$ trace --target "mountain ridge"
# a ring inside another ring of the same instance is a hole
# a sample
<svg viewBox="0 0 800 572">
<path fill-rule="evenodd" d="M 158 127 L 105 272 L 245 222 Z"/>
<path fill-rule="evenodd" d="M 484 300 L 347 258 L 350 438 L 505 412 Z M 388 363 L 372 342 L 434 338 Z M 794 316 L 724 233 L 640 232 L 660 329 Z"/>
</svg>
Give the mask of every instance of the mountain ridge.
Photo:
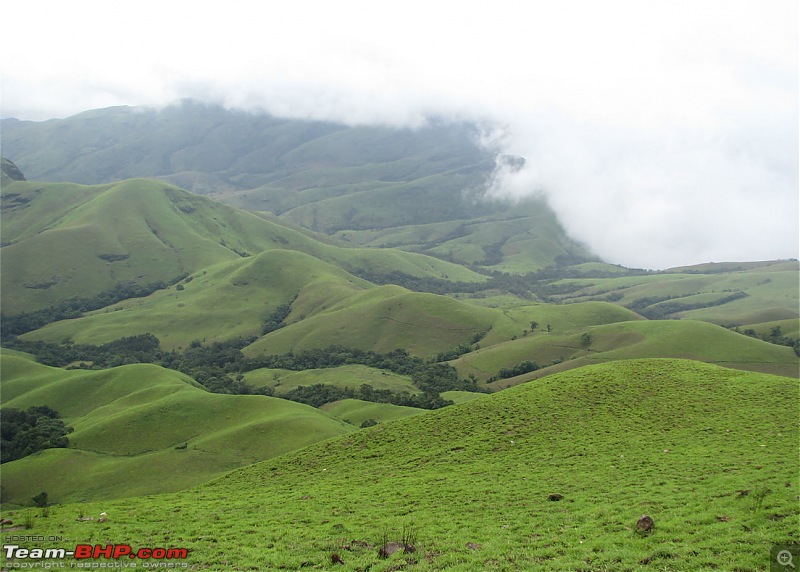
<svg viewBox="0 0 800 572">
<path fill-rule="evenodd" d="M 465 239 L 467 244 L 437 249 L 439 243 L 409 238 L 409 226 L 458 224 L 482 217 L 490 227 L 494 216 L 514 212 L 521 206 L 482 197 L 496 167 L 497 153 L 481 143 L 481 125 L 435 121 L 416 129 L 356 126 L 276 118 L 271 116 L 226 110 L 221 107 L 187 101 L 160 109 L 118 107 L 82 113 L 69 118 L 42 122 L 3 121 L 4 151 L 31 179 L 102 184 L 138 177 L 154 177 L 245 210 L 271 212 L 290 222 L 346 240 L 364 231 L 396 228 L 406 238 L 391 239 L 404 249 L 505 271 L 503 246 L 514 238 L 496 222 L 497 237 Z M 570 240 L 545 201 L 533 198 L 525 203 L 530 218 L 516 232 L 523 244 L 535 232 L 539 256 L 530 258 L 510 253 L 523 261 L 510 263 L 508 269 L 517 271 L 524 266 L 541 268 L 553 263 L 557 255 L 594 259 L 587 247 Z M 410 231 L 424 235 L 426 228 Z"/>
</svg>

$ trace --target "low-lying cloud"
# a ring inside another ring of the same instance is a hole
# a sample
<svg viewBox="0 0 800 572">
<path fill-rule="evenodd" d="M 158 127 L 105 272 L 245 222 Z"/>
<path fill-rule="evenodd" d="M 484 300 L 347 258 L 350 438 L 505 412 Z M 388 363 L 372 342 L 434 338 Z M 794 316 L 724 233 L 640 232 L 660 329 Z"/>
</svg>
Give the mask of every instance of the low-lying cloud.
<svg viewBox="0 0 800 572">
<path fill-rule="evenodd" d="M 488 196 L 518 199 L 537 194 L 546 196 L 569 232 L 610 262 L 653 268 L 709 261 L 766 259 L 798 256 L 798 8 L 794 0 L 757 3 L 733 0 L 669 1 L 459 2 L 299 2 L 285 3 L 125 2 L 32 0 L 5 8 L 2 116 L 43 119 L 110 105 L 162 105 L 186 97 L 277 115 L 364 124 L 420 127 L 430 117 L 474 120 L 497 126 L 490 138 L 500 152 L 526 157 L 522 170 L 499 170 Z"/>
</svg>

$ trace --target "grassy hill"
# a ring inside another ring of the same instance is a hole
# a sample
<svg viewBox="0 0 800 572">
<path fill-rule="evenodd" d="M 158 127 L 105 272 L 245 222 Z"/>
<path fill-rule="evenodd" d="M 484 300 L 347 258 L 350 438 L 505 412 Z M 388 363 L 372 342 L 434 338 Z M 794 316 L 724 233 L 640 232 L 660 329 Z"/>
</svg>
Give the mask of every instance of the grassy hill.
<svg viewBox="0 0 800 572">
<path fill-rule="evenodd" d="M 383 403 L 376 403 L 355 399 L 346 399 L 327 404 L 321 407 L 321 410 L 334 417 L 352 424 L 358 427 L 366 421 L 373 420 L 381 423 L 424 413 L 426 411 L 416 408 Z"/>
<path fill-rule="evenodd" d="M 185 101 L 162 109 L 118 107 L 88 111 L 65 119 L 42 122 L 3 120 L 4 152 L 32 180 L 54 180 L 94 184 L 135 177 L 170 177 L 175 184 L 205 194 L 233 189 L 251 189 L 277 184 L 290 189 L 320 187 L 320 179 L 330 179 L 328 186 L 356 184 L 365 180 L 405 181 L 478 164 L 492 158 L 477 146 L 478 128 L 465 124 L 440 124 L 416 130 L 366 126 L 354 127 L 317 121 L 289 120 L 266 115 L 231 111 L 218 106 Z"/>
<path fill-rule="evenodd" d="M 481 281 L 485 278 L 461 266 L 426 256 L 398 251 L 381 252 L 374 249 L 349 249 L 320 242 L 302 233 L 250 213 L 229 207 L 158 181 L 141 179 L 100 186 L 34 183 L 19 181 L 3 186 L 2 250 L 4 271 L 2 277 L 4 311 L 9 314 L 42 308 L 75 296 L 91 296 L 127 281 L 145 284 L 193 275 L 220 263 L 231 262 L 267 251 L 281 249 L 305 253 L 350 271 L 377 274 L 399 271 L 412 276 L 468 281 Z"/>
<path fill-rule="evenodd" d="M 430 357 L 480 337 L 480 345 L 485 346 L 501 343 L 523 335 L 531 328 L 530 323 L 537 320 L 543 329 L 547 324 L 559 331 L 570 331 L 591 325 L 611 323 L 642 318 L 633 312 L 609 303 L 597 302 L 561 306 L 524 303 L 517 300 L 517 306 L 510 308 L 494 308 L 445 296 L 411 292 L 395 286 L 385 286 L 358 293 L 348 300 L 331 306 L 327 311 L 267 335 L 245 349 L 245 354 L 282 353 L 295 349 L 305 349 L 336 344 L 382 352 L 403 348 L 415 355 Z"/>
<path fill-rule="evenodd" d="M 189 548 L 188 565 L 210 569 L 259 567 L 268 569 L 329 568 L 334 553 L 345 562 L 342 570 L 572 570 L 583 569 L 764 570 L 771 545 L 797 539 L 799 472 L 797 454 L 798 385 L 795 380 L 683 360 L 657 359 L 612 362 L 565 372 L 452 407 L 380 425 L 242 469 L 191 491 L 171 495 L 80 505 L 87 514 L 109 513 L 107 523 L 75 522 L 76 505 L 54 506 L 48 519 L 34 519 L 32 534 L 63 534 L 73 542 L 153 544 Z M 380 560 L 378 550 L 385 540 L 412 541 L 416 551 Z M 637 519 L 647 514 L 655 524 L 649 532 L 637 531 Z"/>
<path fill-rule="evenodd" d="M 524 273 L 550 266 L 555 261 L 565 257 L 586 258 L 589 250 L 565 239 L 565 234 L 555 215 L 546 203 L 536 200 L 527 200 L 508 206 L 501 212 L 438 223 L 404 225 L 396 224 L 390 228 L 339 231 L 336 236 L 353 243 L 380 248 L 391 247 L 428 254 L 463 264 L 480 267 L 489 270 L 516 273 Z"/>
<path fill-rule="evenodd" d="M 794 377 L 799 377 L 798 359 L 791 348 L 772 344 L 740 334 L 712 324 L 690 320 L 639 320 L 598 325 L 564 332 L 535 332 L 525 337 L 480 349 L 451 362 L 463 376 L 472 374 L 482 381 L 497 373 L 502 368 L 510 368 L 526 360 L 534 361 L 542 368 L 537 371 L 487 384 L 491 389 L 496 390 L 554 373 L 595 363 L 646 357 L 684 358 L 719 364 L 728 367 Z"/>
<path fill-rule="evenodd" d="M 263 324 L 279 305 L 292 303 L 295 298 L 299 311 L 313 313 L 326 305 L 351 297 L 354 293 L 373 286 L 338 268 L 303 253 L 284 250 L 274 250 L 209 267 L 177 285 L 157 292 L 146 298 L 127 300 L 89 314 L 82 318 L 57 322 L 26 336 L 31 339 L 58 341 L 68 337 L 78 343 L 103 343 L 129 335 L 151 333 L 157 336 L 165 348 L 186 348 L 193 340 L 212 341 L 261 335 Z"/>
<path fill-rule="evenodd" d="M 152 365 L 129 365 L 102 371 L 62 370 L 5 354 L 1 356 L 3 406 L 24 409 L 34 405 L 47 405 L 56 409 L 75 430 L 69 437 L 70 449 L 51 449 L 3 465 L 4 501 L 24 503 L 44 489 L 53 502 L 81 501 L 96 498 L 112 498 L 179 490 L 204 482 L 226 471 L 299 448 L 317 441 L 349 432 L 353 428 L 313 408 L 280 399 L 257 396 L 211 394 L 185 375 Z"/>
<path fill-rule="evenodd" d="M 723 325 L 751 326 L 778 320 L 797 320 L 799 316 L 800 291 L 798 287 L 797 276 L 800 265 L 797 261 L 766 261 L 760 262 L 701 265 L 636 276 L 625 276 L 613 278 L 592 278 L 560 281 L 553 284 L 552 288 L 564 291 L 551 296 L 555 302 L 569 302 L 602 299 L 610 300 L 653 317 L 662 318 L 687 318 L 707 321 Z"/>
<path fill-rule="evenodd" d="M 430 356 L 469 340 L 479 332 L 488 330 L 495 321 L 502 319 L 503 315 L 490 309 L 482 308 L 444 296 L 412 292 L 396 286 L 382 286 L 359 294 L 341 303 L 333 305 L 326 311 L 266 335 L 244 350 L 246 355 L 256 355 L 260 353 L 283 353 L 296 349 L 306 349 L 339 344 L 360 349 L 387 352 L 403 347 L 414 355 Z"/>
</svg>

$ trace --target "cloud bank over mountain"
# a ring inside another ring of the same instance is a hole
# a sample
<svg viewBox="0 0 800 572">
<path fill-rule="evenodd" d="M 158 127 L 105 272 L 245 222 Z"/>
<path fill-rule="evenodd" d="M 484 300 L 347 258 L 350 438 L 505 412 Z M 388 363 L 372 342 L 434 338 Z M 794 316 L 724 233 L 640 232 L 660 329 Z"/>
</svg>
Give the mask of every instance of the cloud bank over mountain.
<svg viewBox="0 0 800 572">
<path fill-rule="evenodd" d="M 541 2 L 295 2 L 291 3 L 121 2 L 34 0 L 7 6 L 1 47 L 4 54 L 2 115 L 41 120 L 110 105 L 163 105 L 185 97 L 289 117 L 416 127 L 433 118 L 476 120 L 493 128 L 487 136 L 502 152 L 526 157 L 523 170 L 498 173 L 488 195 L 516 200 L 532 194 L 545 194 L 573 237 L 586 241 L 605 259 L 631 266 L 662 267 L 699 262 L 798 256 L 798 5 L 791 0 L 772 0 L 762 3 L 711 0 L 638 2 L 633 0 Z"/>
</svg>

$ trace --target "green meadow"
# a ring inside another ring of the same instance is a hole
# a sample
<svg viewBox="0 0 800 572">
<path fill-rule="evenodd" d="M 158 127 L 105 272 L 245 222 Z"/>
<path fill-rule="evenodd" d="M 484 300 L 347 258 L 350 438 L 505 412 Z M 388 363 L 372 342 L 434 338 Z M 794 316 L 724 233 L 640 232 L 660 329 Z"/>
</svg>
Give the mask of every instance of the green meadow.
<svg viewBox="0 0 800 572">
<path fill-rule="evenodd" d="M 114 543 L 187 548 L 190 568 L 216 570 L 234 569 L 451 570 L 766 570 L 771 545 L 799 539 L 798 386 L 796 380 L 685 360 L 651 359 L 610 362 L 568 371 L 458 405 L 401 419 L 332 439 L 230 473 L 207 484 L 180 493 L 52 506 L 46 518 L 31 508 L 6 513 L 16 521 L 32 513 L 30 534 L 64 536 L 69 542 Z M 377 552 L 386 540 L 412 543 L 415 551 L 381 558 Z M 650 531 L 637 530 L 637 520 L 647 514 L 655 523 Z M 108 521 L 76 521 L 79 515 L 95 516 L 107 512 Z M 334 554 L 345 564 L 331 564 Z"/>
</svg>

